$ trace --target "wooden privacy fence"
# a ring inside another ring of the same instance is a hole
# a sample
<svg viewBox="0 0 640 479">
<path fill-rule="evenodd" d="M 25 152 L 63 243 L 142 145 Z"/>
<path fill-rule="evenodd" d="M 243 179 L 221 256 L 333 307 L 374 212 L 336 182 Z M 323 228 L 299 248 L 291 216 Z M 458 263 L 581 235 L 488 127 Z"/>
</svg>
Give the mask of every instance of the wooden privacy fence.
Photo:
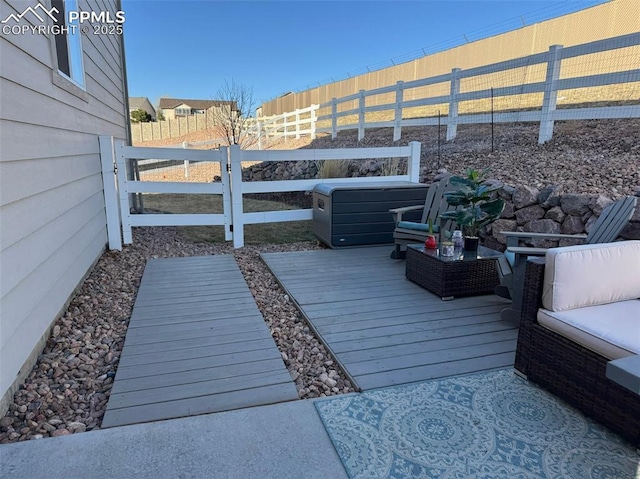
<svg viewBox="0 0 640 479">
<path fill-rule="evenodd" d="M 310 110 L 320 126 L 309 123 L 312 134 L 328 132 L 334 139 L 339 131 L 357 130 L 360 141 L 368 128 L 392 127 L 394 141 L 401 138 L 402 127 L 447 125 L 446 140 L 455 138 L 458 125 L 525 122 L 540 122 L 539 144 L 552 139 L 554 121 L 572 120 L 624 118 L 640 118 L 640 104 L 614 106 L 557 108 L 559 93 L 597 87 L 616 85 L 631 85 L 627 99 L 638 103 L 640 91 L 640 79 L 640 32 L 626 35 L 565 48 L 559 45 L 551 46 L 547 52 L 464 70 L 455 68 L 449 73 L 374 89 L 366 90 L 293 112 L 280 115 L 276 118 L 300 117 L 295 113 Z M 607 60 L 597 56 L 618 49 L 627 62 L 619 71 L 602 73 L 597 67 L 598 63 Z M 282 120 L 286 126 L 279 128 L 289 136 L 293 130 L 301 134 L 297 122 Z M 590 73 L 568 78 L 562 78 L 563 61 L 573 72 Z M 382 113 L 384 121 L 367 121 L 367 115 Z M 466 108 L 473 111 L 461 112 L 461 105 L 466 106 L 483 101 L 482 107 Z M 431 107 L 431 113 L 408 119 L 425 107 Z M 585 103 L 601 101 L 596 94 L 592 94 Z M 429 88 L 446 94 L 428 96 Z M 494 111 L 490 106 L 494 101 L 502 104 Z M 507 99 L 515 99 L 520 108 L 515 108 Z M 442 110 L 443 116 L 437 116 L 437 110 Z"/>
<path fill-rule="evenodd" d="M 122 244 L 132 244 L 132 226 L 176 226 L 223 225 L 225 232 L 225 240 L 232 241 L 235 248 L 244 247 L 244 225 L 249 224 L 312 220 L 312 209 L 303 209 L 279 211 L 243 212 L 243 195 L 249 193 L 269 193 L 299 191 L 311 191 L 319 183 L 363 183 L 380 181 L 380 177 L 339 178 L 245 182 L 242 178 L 242 162 L 251 162 L 363 160 L 387 158 L 407 158 L 407 173 L 402 175 L 385 176 L 385 180 L 419 182 L 419 172 L 421 143 L 413 142 L 404 147 L 335 149 L 275 150 L 241 150 L 239 146 L 223 147 L 216 150 L 200 150 L 169 148 L 150 148 L 125 146 L 124 141 L 100 136 L 100 143 L 109 245 L 110 249 L 122 250 Z M 131 160 L 219 162 L 221 182 L 196 183 L 190 182 L 159 182 L 131 180 L 129 173 Z M 223 214 L 132 214 L 130 197 L 136 193 L 222 194 Z"/>
</svg>

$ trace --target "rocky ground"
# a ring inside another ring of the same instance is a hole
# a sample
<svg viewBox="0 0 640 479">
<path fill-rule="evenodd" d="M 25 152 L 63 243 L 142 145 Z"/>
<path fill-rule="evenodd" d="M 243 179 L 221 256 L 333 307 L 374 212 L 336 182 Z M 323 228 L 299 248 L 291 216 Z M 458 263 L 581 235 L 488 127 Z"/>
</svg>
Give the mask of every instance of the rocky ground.
<svg viewBox="0 0 640 479">
<path fill-rule="evenodd" d="M 489 169 L 489 176 L 512 185 L 521 184 L 539 188 L 551 185 L 561 185 L 564 193 L 601 194 L 614 198 L 635 193 L 640 190 L 640 119 L 625 119 L 621 120 L 598 120 L 563 122 L 556 122 L 553 138 L 542 146 L 538 144 L 538 124 L 496 124 L 493 130 L 493 143 L 491 125 L 460 125 L 455 140 L 445 142 L 446 126 L 441 128 L 440 135 L 437 127 L 421 127 L 403 128 L 400 141 L 392 142 L 392 129 L 366 130 L 364 139 L 358 143 L 356 131 L 341 132 L 335 140 L 325 136 L 303 147 L 322 148 L 368 147 L 405 145 L 412 141 L 421 141 L 421 181 L 429 180 L 438 169 L 445 169 L 452 174 L 462 174 L 466 168 Z"/>
<path fill-rule="evenodd" d="M 258 257 L 259 252 L 284 251 L 318 248 L 315 242 L 273 246 L 247 247 L 235 251 L 227 244 L 195 244 L 187 242 L 175 228 L 138 228 L 134 235 L 134 244 L 119 252 L 106 252 L 84 282 L 61 318 L 56 321 L 44 350 L 24 384 L 16 393 L 7 415 L 0 419 L 0 443 L 77 433 L 99 428 L 120 356 L 128 321 L 147 258 L 229 253 L 234 255 L 262 312 L 302 398 L 344 393 L 354 390 L 332 358 L 310 331 L 297 310 Z M 462 173 L 465 167 L 490 168 L 492 176 L 511 184 L 521 183 L 539 188 L 551 184 L 561 184 L 565 192 L 601 194 L 613 197 L 640 192 L 640 119 L 561 123 L 557 125 L 553 140 L 544 145 L 537 145 L 537 127 L 530 125 L 496 126 L 492 152 L 490 128 L 482 125 L 471 128 L 460 127 L 456 140 L 438 145 L 438 129 L 414 128 L 405 130 L 399 144 L 415 141 L 422 141 L 422 178 L 429 179 L 442 167 L 453 173 Z M 280 147 L 303 147 L 326 148 L 362 146 L 387 146 L 392 144 L 390 130 L 368 131 L 364 140 L 358 144 L 355 133 L 345 132 L 335 141 L 325 137 L 311 143 L 307 140 L 283 143 Z"/>
<path fill-rule="evenodd" d="M 124 247 L 123 252 L 106 252 L 86 279 L 64 314 L 55 324 L 45 348 L 24 384 L 15 395 L 8 414 L 0 420 L 0 443 L 59 436 L 99 429 L 109 396 L 125 337 L 127 325 L 147 258 L 233 253 L 296 385 L 300 399 L 352 392 L 353 388 L 328 353 L 311 332 L 298 311 L 258 256 L 260 252 L 290 251 L 319 248 L 316 243 L 301 243 L 278 246 L 246 247 L 235 251 L 227 244 L 194 244 L 184 240 L 178 231 L 172 228 L 141 228 L 134 231 L 134 245 Z"/>
</svg>

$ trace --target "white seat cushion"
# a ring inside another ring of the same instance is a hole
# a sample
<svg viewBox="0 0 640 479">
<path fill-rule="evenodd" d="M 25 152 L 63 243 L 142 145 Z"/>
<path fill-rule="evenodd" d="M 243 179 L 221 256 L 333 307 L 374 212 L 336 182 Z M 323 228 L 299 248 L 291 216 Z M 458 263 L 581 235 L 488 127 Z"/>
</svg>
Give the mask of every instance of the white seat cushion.
<svg viewBox="0 0 640 479">
<path fill-rule="evenodd" d="M 552 311 L 561 311 L 640 298 L 640 241 L 624 241 L 613 243 L 573 246 L 551 249 L 547 252 L 542 302 L 545 309 Z"/>
<path fill-rule="evenodd" d="M 541 309 L 537 313 L 538 322 L 543 326 L 609 359 L 617 359 L 636 354 L 640 354 L 640 300 L 627 300 L 613 303 L 557 312 Z"/>
</svg>

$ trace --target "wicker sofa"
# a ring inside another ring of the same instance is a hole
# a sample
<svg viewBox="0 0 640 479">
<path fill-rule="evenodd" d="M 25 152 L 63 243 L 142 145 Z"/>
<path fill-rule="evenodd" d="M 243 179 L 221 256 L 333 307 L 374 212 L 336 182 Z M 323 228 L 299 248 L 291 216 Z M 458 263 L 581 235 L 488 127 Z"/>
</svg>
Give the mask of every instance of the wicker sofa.
<svg viewBox="0 0 640 479">
<path fill-rule="evenodd" d="M 640 353 L 640 241 L 625 241 L 616 243 L 574 246 L 549 250 L 546 257 L 528 260 L 526 267 L 523 306 L 514 367 L 530 380 L 535 382 L 630 441 L 636 446 L 640 446 L 640 396 L 608 379 L 605 374 L 607 362 Z"/>
</svg>

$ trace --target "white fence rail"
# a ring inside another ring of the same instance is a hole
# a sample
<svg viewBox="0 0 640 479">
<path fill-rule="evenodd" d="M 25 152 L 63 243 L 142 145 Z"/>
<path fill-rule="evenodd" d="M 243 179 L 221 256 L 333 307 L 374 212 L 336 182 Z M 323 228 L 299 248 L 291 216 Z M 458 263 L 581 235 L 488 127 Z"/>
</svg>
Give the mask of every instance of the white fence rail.
<svg viewBox="0 0 640 479">
<path fill-rule="evenodd" d="M 319 104 L 319 109 L 324 110 L 330 109 L 329 113 L 316 116 L 317 122 L 330 122 L 330 126 L 319 128 L 310 127 L 313 133 L 328 132 L 334 139 L 339 131 L 357 129 L 359 141 L 363 138 L 367 128 L 393 127 L 393 141 L 400 139 L 403 126 L 431 126 L 442 124 L 447 126 L 446 140 L 455 139 L 458 124 L 478 124 L 524 122 L 540 122 L 539 144 L 552 139 L 554 122 L 560 120 L 606 119 L 617 118 L 640 118 L 640 105 L 556 109 L 558 93 L 562 91 L 602 86 L 640 82 L 640 72 L 637 49 L 630 55 L 636 59 L 629 61 L 630 69 L 608 73 L 594 73 L 572 78 L 560 78 L 563 61 L 576 58 L 640 45 L 640 32 L 565 48 L 555 44 L 546 52 L 465 70 L 454 68 L 450 73 L 408 82 L 400 81 L 393 85 L 360 92 Z M 528 95 L 534 93 L 543 94 L 542 104 L 537 109 L 490 113 L 459 114 L 459 107 L 462 102 Z M 508 75 L 518 69 L 529 68 L 537 65 L 547 68 L 545 80 L 511 86 L 500 86 L 461 92 L 461 82 L 491 74 L 502 73 Z M 448 112 L 444 117 L 402 118 L 405 109 L 444 104 Z M 433 85 L 449 83 L 449 94 L 408 100 L 403 99 L 408 91 Z M 366 122 L 366 113 L 392 112 L 393 120 Z M 371 101 L 377 96 L 395 94 L 395 102 L 366 106 L 367 100 Z M 339 118 L 357 116 L 357 123 L 339 124 Z M 358 107 L 340 111 L 340 105 L 354 102 Z M 297 127 L 295 122 L 289 122 L 284 130 L 288 134 Z M 289 118 L 297 112 L 291 112 L 279 116 Z M 311 105 L 315 112 L 318 105 Z M 590 101 L 598 101 L 597 97 Z"/>
<path fill-rule="evenodd" d="M 421 144 L 417 142 L 412 142 L 406 147 L 370 148 L 335 149 L 275 150 L 241 150 L 237 145 L 230 148 L 231 153 L 230 157 L 231 173 L 233 241 L 234 247 L 242 247 L 244 243 L 244 224 L 250 224 L 305 220 L 312 220 L 312 209 L 304 209 L 280 211 L 252 212 L 244 212 L 242 199 L 243 193 L 256 193 L 302 191 L 310 191 L 319 183 L 325 182 L 334 183 L 362 183 L 380 181 L 381 177 L 336 178 L 299 180 L 242 182 L 242 162 L 253 161 L 315 161 L 324 160 L 328 161 L 349 159 L 354 160 L 381 158 L 407 158 L 407 173 L 403 175 L 385 176 L 384 180 L 419 182 L 419 168 Z"/>
<path fill-rule="evenodd" d="M 257 138 L 257 144 L 259 151 L 268 145 L 269 140 L 292 137 L 298 139 L 303 135 L 309 135 L 314 140 L 316 135 L 317 112 L 319 105 L 312 105 L 309 107 L 268 117 L 261 117 L 254 119 L 250 119 L 247 131 L 247 135 Z"/>
<path fill-rule="evenodd" d="M 244 224 L 251 224 L 306 220 L 312 220 L 312 209 L 254 212 L 243 212 L 243 195 L 247 193 L 264 193 L 298 191 L 311 191 L 319 183 L 363 183 L 380 181 L 380 177 L 339 178 L 246 182 L 242 181 L 242 162 L 359 160 L 389 158 L 407 158 L 407 172 L 403 175 L 385 176 L 384 180 L 419 182 L 420 157 L 421 143 L 413 142 L 404 147 L 300 150 L 241 150 L 238 145 L 212 150 L 131 147 L 125 146 L 123 140 L 114 140 L 110 137 L 100 137 L 100 147 L 102 162 L 109 248 L 118 250 L 122 249 L 122 244 L 132 244 L 132 226 L 173 226 L 224 225 L 226 241 L 232 240 L 235 248 L 244 247 Z M 149 160 L 165 161 L 169 160 L 219 162 L 222 179 L 221 183 L 165 182 L 137 181 L 128 179 L 127 166 L 130 160 L 144 161 Z M 137 193 L 222 194 L 223 214 L 131 214 L 130 196 Z"/>
<path fill-rule="evenodd" d="M 220 164 L 221 171 L 227 171 L 227 147 L 214 150 L 201 150 L 166 148 L 126 147 L 123 140 L 114 140 L 109 137 L 100 137 L 100 145 L 103 169 L 103 176 L 109 248 L 120 250 L 123 244 L 132 244 L 132 227 L 141 226 L 182 226 L 205 225 L 223 225 L 225 230 L 225 240 L 232 240 L 230 214 L 132 214 L 130 200 L 132 194 L 143 193 L 222 194 L 224 212 L 230 211 L 231 199 L 228 175 L 222 174 L 222 183 L 157 182 L 131 180 L 127 174 L 129 160 L 185 161 L 216 162 Z M 114 173 L 117 180 L 117 192 L 112 188 Z"/>
</svg>

